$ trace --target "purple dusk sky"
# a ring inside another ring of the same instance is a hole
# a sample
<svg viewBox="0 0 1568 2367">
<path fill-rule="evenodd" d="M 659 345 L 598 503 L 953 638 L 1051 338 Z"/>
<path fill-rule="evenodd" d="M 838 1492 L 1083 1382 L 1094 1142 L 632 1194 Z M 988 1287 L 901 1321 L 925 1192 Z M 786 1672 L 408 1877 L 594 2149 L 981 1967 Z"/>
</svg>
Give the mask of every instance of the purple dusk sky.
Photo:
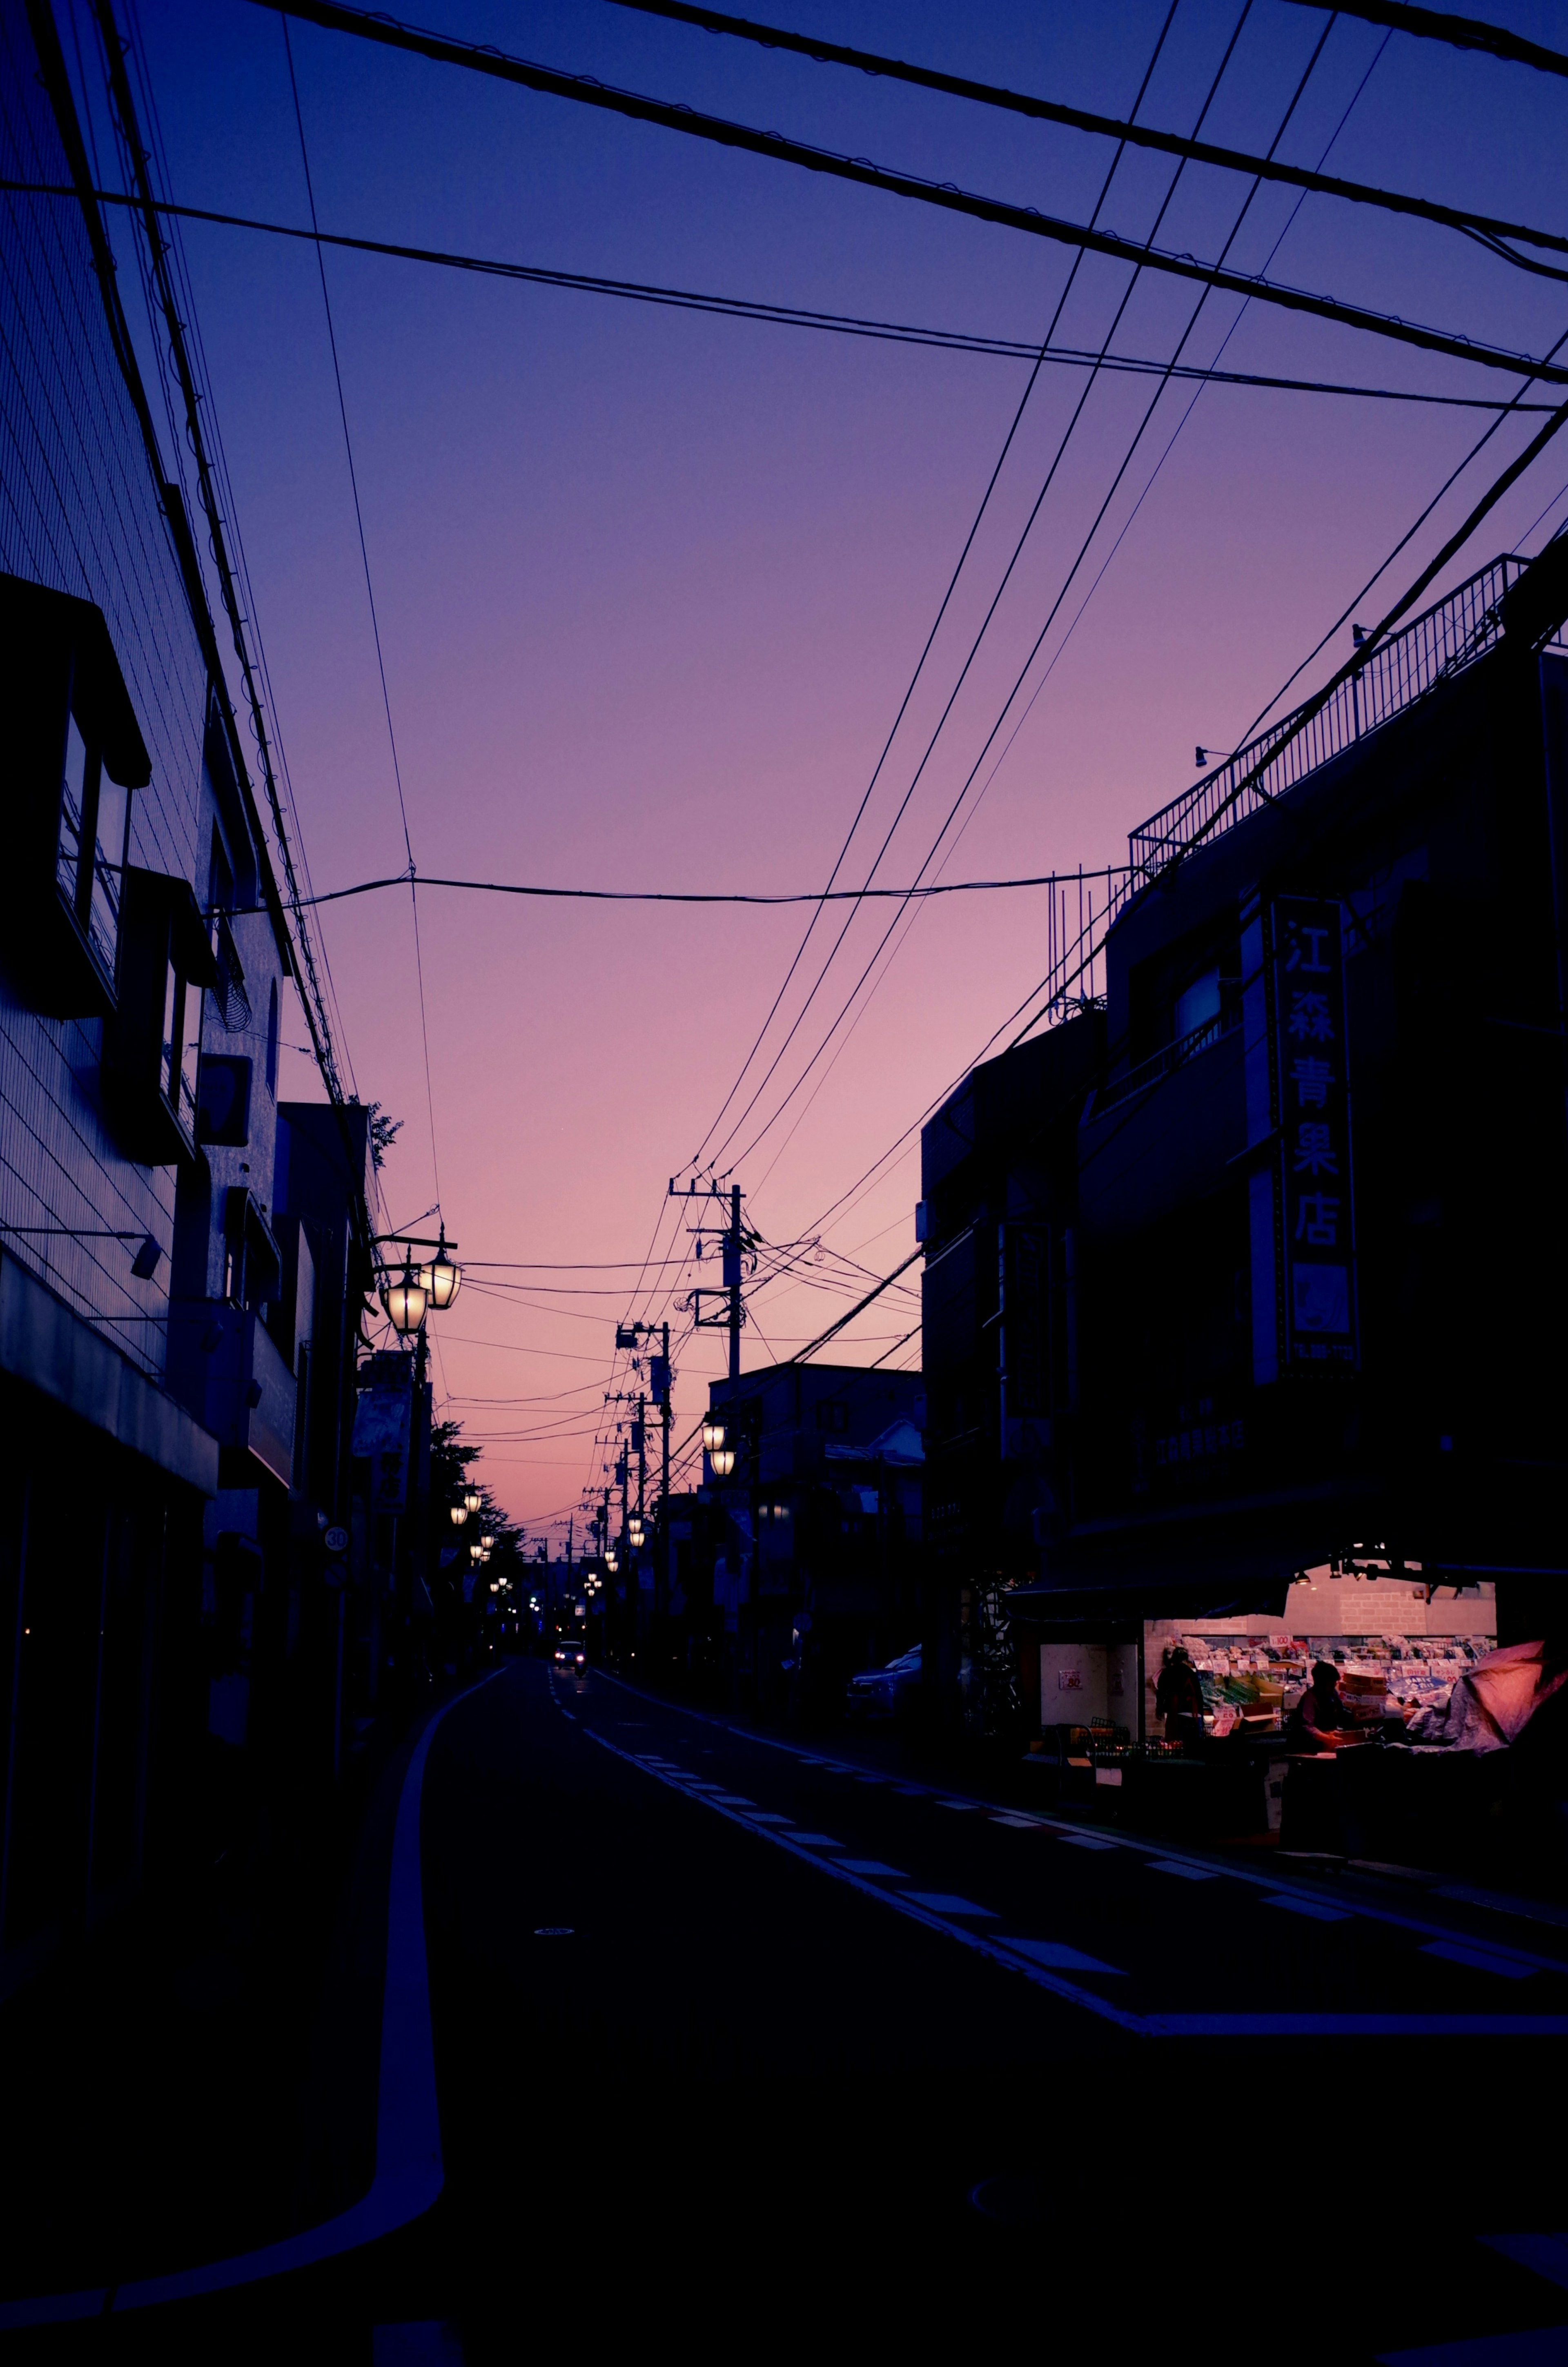
<svg viewBox="0 0 1568 2367">
<path fill-rule="evenodd" d="M 820 889 L 869 779 L 1026 383 L 1026 362 L 795 331 L 335 253 L 325 262 L 413 847 L 422 872 L 618 888 Z M 435 1329 L 437 1384 L 514 1518 L 559 1527 L 608 1456 L 596 1445 L 617 1317 L 678 1315 L 697 1269 L 637 1266 L 691 1248 L 664 1188 L 702 1145 L 799 945 L 807 912 L 520 902 L 427 888 L 419 900 L 436 1140 L 432 1146 L 407 891 L 328 907 L 320 922 L 358 1089 L 406 1121 L 383 1173 L 387 1218 L 407 1224 L 438 1197 L 470 1268 L 461 1301 Z M 1128 828 L 1190 783 L 1194 745 L 1232 746 L 1387 554 L 1488 423 L 1481 412 L 1209 386 L 1155 473 L 1196 390 L 1169 387 L 1028 680 L 937 857 L 937 877 L 1020 875 L 1124 859 Z M 322 228 L 609 277 L 1038 342 L 1071 268 L 1063 248 L 297 24 L 290 34 Z M 402 868 L 404 850 L 315 258 L 310 246 L 191 224 L 183 234 L 309 864 L 318 890 Z M 1044 896 L 1028 892 L 938 900 L 915 912 L 873 995 L 766 1132 L 894 912 L 868 904 L 761 1099 L 727 1142 L 759 1068 L 713 1138 L 777 1263 L 966 1066 L 1046 971 Z M 419 22 L 540 61 L 1083 221 L 1113 155 L 1107 142 L 641 17 L 603 0 L 420 0 Z M 1358 178 L 1560 229 L 1564 83 L 1344 18 L 1334 24 L 1278 147 L 1285 157 Z M 139 0 L 145 51 L 176 199 L 296 223 L 310 221 L 280 19 L 242 0 Z M 1568 285 L 1521 272 L 1453 233 L 1273 187 L 1252 203 L 1230 257 L 1238 267 L 1539 355 L 1568 331 Z M 1169 4 L 768 0 L 777 22 L 1114 115 L 1131 108 Z M 892 885 L 915 876 L 1068 572 L 1153 390 L 1124 374 L 1097 381 L 972 670 L 876 876 Z M 1256 153 L 1271 144 L 1329 19 L 1290 0 L 1178 0 L 1142 119 L 1190 134 L 1233 37 L 1204 136 Z M 845 882 L 860 884 L 910 783 L 1085 377 L 1043 368 L 955 598 L 850 851 Z M 1508 398 L 1517 379 L 1231 297 L 1210 297 L 1184 351 L 1194 361 L 1375 386 Z M 833 1252 L 757 1294 L 745 1363 L 788 1355 L 846 1307 L 845 1257 L 881 1274 L 913 1248 L 918 1138 L 824 1232 Z M 1504 549 L 1536 549 L 1561 518 L 1568 436 L 1514 490 L 1447 581 Z M 1507 421 L 1358 613 L 1380 616 L 1537 425 Z M 1188 166 L 1157 241 L 1210 259 L 1233 232 L 1249 184 Z M 1145 272 L 1122 315 L 1116 351 L 1168 359 L 1199 291 Z M 1077 273 L 1057 342 L 1096 346 L 1130 282 L 1126 265 L 1091 257 Z M 914 1269 L 831 1353 L 917 1362 Z M 1147 238 L 1176 166 L 1129 153 L 1100 217 L 1125 236 Z M 678 1440 L 722 1366 L 722 1335 L 701 1332 L 679 1350 Z M 1540 41 L 1561 39 L 1561 9 L 1490 0 L 1489 17 Z M 821 922 L 779 1016 L 787 1025 L 839 928 Z M 1301 687 L 1349 654 L 1343 633 Z M 285 1090 L 319 1090 L 296 1055 Z"/>
</svg>

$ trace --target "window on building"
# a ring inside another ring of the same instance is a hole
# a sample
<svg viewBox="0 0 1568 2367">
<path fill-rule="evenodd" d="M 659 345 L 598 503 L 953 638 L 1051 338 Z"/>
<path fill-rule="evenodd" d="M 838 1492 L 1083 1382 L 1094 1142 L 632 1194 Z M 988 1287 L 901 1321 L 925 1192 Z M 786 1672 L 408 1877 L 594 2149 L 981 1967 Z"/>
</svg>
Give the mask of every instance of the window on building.
<svg viewBox="0 0 1568 2367">
<path fill-rule="evenodd" d="M 1179 1043 L 1194 1033 L 1218 1020 L 1221 1014 L 1221 1002 L 1220 969 L 1217 964 L 1190 982 L 1176 999 L 1173 1040 Z"/>
<path fill-rule="evenodd" d="M 0 663 L 7 723 L 7 852 L 16 925 L 7 929 L 6 964 L 29 1006 L 57 1016 L 107 1015 L 114 1009 L 131 789 L 147 785 L 151 765 L 102 614 L 95 606 L 13 577 L 0 576 Z"/>
<path fill-rule="evenodd" d="M 269 1094 L 276 1098 L 278 1074 L 279 1032 L 279 1002 L 278 983 L 275 979 L 270 985 L 266 1052 L 266 1081 Z"/>
<path fill-rule="evenodd" d="M 118 1009 L 105 1031 L 103 1076 L 106 1111 L 128 1155 L 151 1165 L 176 1163 L 194 1156 L 203 988 L 213 985 L 217 975 L 207 923 L 186 880 L 130 866 L 125 869 Z"/>
</svg>

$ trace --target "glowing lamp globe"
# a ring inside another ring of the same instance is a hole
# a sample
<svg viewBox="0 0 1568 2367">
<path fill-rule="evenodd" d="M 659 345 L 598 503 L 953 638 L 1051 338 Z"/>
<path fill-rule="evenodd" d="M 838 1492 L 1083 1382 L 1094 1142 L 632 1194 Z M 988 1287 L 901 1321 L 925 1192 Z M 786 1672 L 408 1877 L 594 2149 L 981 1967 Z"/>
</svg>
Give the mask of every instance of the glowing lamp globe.
<svg viewBox="0 0 1568 2367">
<path fill-rule="evenodd" d="M 406 1336 L 418 1331 L 424 1322 L 427 1302 L 427 1293 L 413 1269 L 411 1262 L 406 1262 L 402 1277 L 395 1281 L 382 1281 L 381 1295 L 384 1309 L 395 1331 L 401 1336 Z"/>
<path fill-rule="evenodd" d="M 453 1303 L 460 1288 L 462 1276 L 460 1268 L 452 1258 L 446 1245 L 443 1228 L 435 1259 L 421 1269 L 419 1278 L 427 1292 L 431 1303 L 438 1310 L 444 1310 Z"/>
</svg>

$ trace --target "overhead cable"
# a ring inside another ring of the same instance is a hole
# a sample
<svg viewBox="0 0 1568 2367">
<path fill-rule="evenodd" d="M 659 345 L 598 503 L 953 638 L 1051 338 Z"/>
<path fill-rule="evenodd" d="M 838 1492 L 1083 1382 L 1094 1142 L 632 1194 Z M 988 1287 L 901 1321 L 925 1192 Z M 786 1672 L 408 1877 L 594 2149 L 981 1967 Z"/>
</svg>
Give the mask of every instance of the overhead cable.
<svg viewBox="0 0 1568 2367">
<path fill-rule="evenodd" d="M 918 1246 L 886 1276 L 882 1278 L 853 1306 L 833 1324 L 801 1348 L 797 1355 L 787 1361 L 801 1365 L 841 1331 L 861 1312 L 868 1308 L 924 1254 L 923 1245 Z"/>
<path fill-rule="evenodd" d="M 1009 423 L 977 508 L 901 700 L 825 884 L 831 889 L 839 876 L 916 690 L 983 525 L 1084 260 L 1082 250 L 1074 257 L 1057 299 L 1036 359 Z M 733 1104 L 761 1049 L 813 934 L 823 906 L 818 904 L 740 1069 L 689 1163 L 696 1167 Z M 1135 119 L 1145 98 L 1176 12 L 1179 0 L 1170 0 L 1130 112 Z M 1108 197 L 1125 150 L 1119 145 L 1105 174 L 1090 219 L 1096 223 Z M 804 1005 L 789 1031 L 792 1036 L 804 1014 Z M 824 970 L 807 996 L 808 1005 L 820 985 Z M 877 866 L 874 862 L 865 878 L 868 886 Z M 1100 348 L 1102 357 L 1111 341 L 1108 335 Z M 1082 410 L 1082 396 L 1074 416 Z"/>
<path fill-rule="evenodd" d="M 1045 476 L 975 632 L 967 653 L 866 877 L 868 886 L 886 854 L 932 758 L 993 622 L 1084 413 L 1097 379 L 1097 372 L 1091 372 L 1058 440 Z M 844 923 L 806 998 L 763 1076 L 716 1150 L 713 1161 L 722 1158 L 765 1091 L 806 1016 L 857 917 L 853 910 Z M 829 1045 L 903 915 L 906 906 L 902 903 L 865 968 L 811 1058 L 768 1118 L 733 1163 L 744 1161 L 783 1113 Z M 1252 0 L 1244 1 L 1198 117 L 1194 130 L 1202 129 L 1251 9 Z M 1144 253 L 1151 250 L 1187 167 L 1179 162 L 1165 192 L 1144 243 Z M 1099 350 L 1108 353 L 1140 280 L 1136 270 L 1124 289 Z M 918 885 L 937 854 L 951 821 L 950 813 L 915 877 Z M 972 769 L 959 795 L 961 803 L 975 775 Z M 1111 184 L 1108 174 L 1098 202 L 1103 203 Z M 1161 40 L 1172 19 L 1167 16 Z"/>
<path fill-rule="evenodd" d="M 617 6 L 828 63 L 853 68 L 875 78 L 897 81 L 1026 117 L 1350 202 L 1415 217 L 1469 234 L 1481 232 L 1490 239 L 1514 239 L 1568 255 L 1568 237 L 1284 164 L 1273 156 L 1262 157 L 939 71 L 675 0 L 613 0 Z M 1338 10 L 1382 23 L 1402 23 L 1407 14 L 1429 14 L 1395 8 Z M 1334 0 L 1322 0 L 1332 15 Z"/>
<path fill-rule="evenodd" d="M 408 870 L 299 899 L 286 908 L 294 912 L 409 884 L 416 878 L 420 889 L 439 888 L 544 900 L 728 906 L 783 906 L 877 898 L 909 900 L 949 895 L 1059 887 L 1084 878 L 1124 877 L 1130 866 L 1121 864 L 1091 871 L 977 879 L 910 886 L 778 892 L 613 889 L 500 882 L 429 875 Z M 266 907 L 239 905 L 229 908 L 237 912 L 259 911 Z"/>
<path fill-rule="evenodd" d="M 406 858 L 412 915 L 415 971 L 437 1208 L 440 1206 L 439 1176 L 414 856 L 360 498 L 324 255 L 317 227 L 314 193 L 287 17 L 278 19 L 283 39 L 325 320 L 383 708 Z"/>
<path fill-rule="evenodd" d="M 1169 366 L 1152 357 L 1119 355 L 1101 357 L 1089 349 L 1051 345 L 985 333 L 937 328 L 645 283 L 640 283 L 323 231 L 216 210 L 154 200 L 158 215 L 443 268 L 735 320 L 979 356 L 1087 369 L 1096 363 L 1108 373 L 1163 375 Z M 1502 397 L 1469 396 L 1178 364 L 1170 374 L 1188 381 L 1380 402 L 1491 411 L 1504 408 Z M 0 192 L 76 199 L 77 192 L 69 186 L 0 177 Z M 97 204 L 132 208 L 139 201 L 120 192 L 97 188 L 91 192 Z M 1546 404 L 1524 404 L 1519 408 L 1548 410 Z"/>
<path fill-rule="evenodd" d="M 343 6 L 335 0 L 253 0 L 253 5 L 566 99 L 724 146 L 892 194 L 1062 244 L 1127 262 L 1481 366 L 1568 384 L 1568 368 L 1550 368 L 1535 357 L 1201 261 L 994 198 L 824 149 L 601 83 L 592 76 L 564 73 Z"/>
<path fill-rule="evenodd" d="M 1024 665 L 1017 676 L 973 764 L 968 773 L 916 876 L 917 882 L 923 880 L 925 872 L 935 859 L 960 808 L 969 797 L 970 791 L 993 744 L 1048 634 L 1086 556 L 1095 538 L 1114 497 L 1163 397 L 1165 381 L 1162 379 L 1144 412 L 1108 491 L 1104 497 L 1067 574 L 1056 595 L 1044 622 L 1036 637 Z M 812 1071 L 827 1049 L 830 1043 L 850 1011 L 881 957 L 903 917 L 903 907 L 900 912 L 895 913 L 883 935 L 841 1007 L 839 1013 L 819 1043 L 816 1049 L 796 1077 L 795 1081 L 775 1108 L 772 1114 L 738 1155 L 738 1159 L 743 1161 L 750 1157 L 751 1153 L 776 1124 L 801 1087 Z M 1031 529 L 1041 501 L 1049 487 L 1066 444 L 1065 436 L 1051 465 L 1051 470 L 1024 530 L 1008 568 L 1007 575 L 1004 577 L 1003 583 L 981 629 L 982 636 L 988 628 L 996 605 L 1023 546 L 1024 542 Z M 1277 145 L 1283 134 L 1301 98 L 1328 37 L 1329 28 L 1325 30 L 1316 46 L 1282 119 L 1273 144 Z M 1248 8 L 1244 6 L 1232 36 L 1230 43 L 1215 76 L 1199 119 L 1199 129 L 1213 102 L 1230 58 L 1246 19 Z M 1199 296 L 1178 341 L 1173 359 L 1178 358 L 1193 331 L 1211 291 L 1206 288 Z M 1247 213 L 1259 185 L 1255 181 L 1253 187 L 1245 199 L 1227 237 L 1223 252 L 1227 254 L 1240 233 Z M 1185 168 L 1184 164 L 1178 165 L 1153 226 L 1156 232 Z M 939 734 L 951 710 L 952 702 L 950 699 L 936 729 Z M 1130 300 L 1133 281 L 1124 294 L 1117 318 L 1120 318 L 1120 311 Z M 936 743 L 936 734 L 934 734 L 922 761 L 922 770 Z M 1078 421 L 1076 412 L 1066 434 L 1070 436 Z M 733 1127 L 731 1136 L 726 1138 L 726 1146 L 721 1146 L 720 1156 L 737 1129 Z M 754 1094 L 752 1104 L 748 1105 L 748 1109 L 755 1104 L 759 1094 Z M 1113 321 L 1111 334 L 1114 334 L 1116 324 Z M 877 991 L 874 984 L 871 992 Z M 884 839 L 884 850 L 888 842 Z M 742 1113 L 743 1120 L 747 1113 Z M 980 645 L 977 639 L 975 649 Z M 895 827 L 899 817 L 895 817 Z M 901 806 L 900 816 L 903 810 Z M 971 650 L 971 659 L 974 654 Z M 1107 344 L 1110 341 L 1108 335 Z"/>
<path fill-rule="evenodd" d="M 1500 61 L 1517 63 L 1557 75 L 1568 76 L 1568 56 L 1490 23 L 1417 6 L 1402 5 L 1402 0 L 1297 0 L 1297 4 L 1352 17 L 1463 50 L 1489 54 Z"/>
</svg>

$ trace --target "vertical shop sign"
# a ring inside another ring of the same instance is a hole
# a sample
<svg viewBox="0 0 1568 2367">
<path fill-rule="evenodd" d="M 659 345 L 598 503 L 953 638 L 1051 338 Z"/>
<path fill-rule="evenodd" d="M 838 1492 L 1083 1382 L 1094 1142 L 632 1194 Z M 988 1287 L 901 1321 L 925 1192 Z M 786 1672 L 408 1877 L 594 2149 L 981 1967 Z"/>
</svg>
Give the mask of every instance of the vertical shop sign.
<svg viewBox="0 0 1568 2367">
<path fill-rule="evenodd" d="M 1358 1363 L 1351 1156 L 1340 905 L 1331 899 L 1276 899 L 1271 912 L 1277 1117 L 1281 1143 L 1284 1369 L 1290 1372 L 1352 1367 Z"/>
<path fill-rule="evenodd" d="M 361 1393 L 356 1405 L 351 1453 L 369 1459 L 370 1466 L 370 1509 L 373 1513 L 399 1513 L 406 1508 L 413 1389 L 406 1381 L 401 1386 L 376 1385 Z"/>
</svg>

